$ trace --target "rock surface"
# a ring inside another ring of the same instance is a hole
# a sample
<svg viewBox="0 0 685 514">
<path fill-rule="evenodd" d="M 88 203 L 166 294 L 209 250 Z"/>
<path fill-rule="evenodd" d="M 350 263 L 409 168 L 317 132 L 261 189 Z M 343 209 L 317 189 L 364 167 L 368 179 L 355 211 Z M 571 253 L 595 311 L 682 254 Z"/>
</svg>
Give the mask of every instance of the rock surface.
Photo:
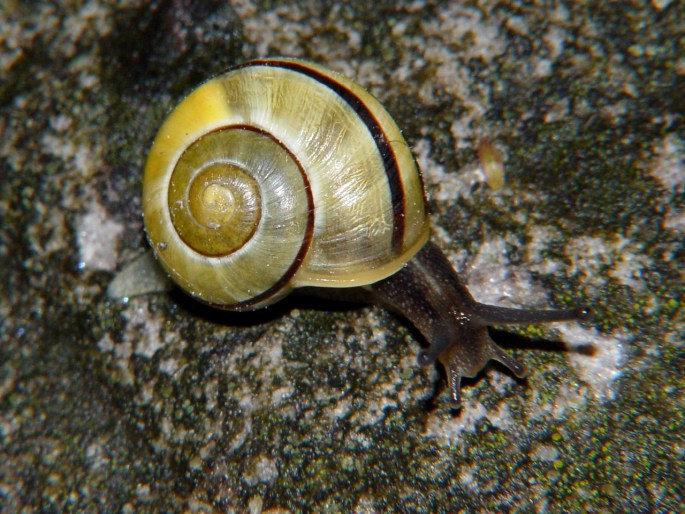
<svg viewBox="0 0 685 514">
<path fill-rule="evenodd" d="M 553 7 L 505 1 L 342 3 L 324 8 L 316 2 L 162 2 L 151 8 L 148 2 L 24 3 L 11 0 L 0 7 L 0 342 L 0 512 L 182 512 L 314 512 L 677 511 L 684 509 L 685 403 L 684 292 L 685 232 L 685 4 L 667 0 L 625 3 L 555 2 Z M 522 382 L 495 366 L 463 385 L 464 409 L 451 411 L 438 373 L 415 364 L 422 341 L 402 320 L 377 307 L 342 307 L 295 296 L 262 313 L 230 314 L 211 311 L 176 292 L 141 296 L 120 304 L 104 294 L 117 271 L 145 251 L 139 188 L 145 154 L 162 120 L 178 99 L 201 80 L 245 59 L 285 54 L 317 61 L 355 78 L 385 103 L 404 131 L 423 170 L 431 205 L 435 242 L 445 250 L 478 300 L 502 305 L 561 306 L 592 304 L 593 321 L 494 331 L 494 337 L 528 365 L 530 376 Z M 488 188 L 475 148 L 486 139 L 503 156 L 504 187 Z"/>
</svg>

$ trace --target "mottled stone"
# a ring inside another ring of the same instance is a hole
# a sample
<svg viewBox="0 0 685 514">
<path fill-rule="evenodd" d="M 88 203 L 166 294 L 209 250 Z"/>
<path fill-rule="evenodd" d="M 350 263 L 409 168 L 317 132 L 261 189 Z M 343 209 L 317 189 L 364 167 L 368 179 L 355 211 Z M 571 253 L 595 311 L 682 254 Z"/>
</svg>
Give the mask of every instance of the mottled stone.
<svg viewBox="0 0 685 514">
<path fill-rule="evenodd" d="M 682 55 L 684 3 L 668 1 L 620 3 L 580 2 L 529 3 L 506 1 L 319 4 L 315 2 L 148 2 L 24 3 L 11 0 L 0 9 L 0 397 L 0 511 L 175 512 L 322 512 L 683 511 L 685 407 L 684 295 L 685 167 L 685 60 Z M 117 272 L 146 251 L 140 211 L 141 171 L 146 152 L 166 112 L 196 83 L 244 59 L 278 54 L 312 59 L 355 78 L 383 101 L 403 129 L 423 171 L 432 212 L 434 240 L 445 251 L 478 300 L 504 305 L 563 306 L 591 304 L 593 321 L 493 331 L 493 336 L 526 364 L 531 374 L 521 382 L 496 365 L 463 385 L 463 410 L 451 411 L 439 372 L 415 364 L 422 340 L 406 323 L 378 307 L 352 306 L 295 296 L 263 312 L 234 314 L 211 311 L 175 291 L 113 301 L 105 293 Z M 504 186 L 496 191 L 488 187 L 475 150 L 482 139 L 491 143 L 503 160 Z"/>
</svg>

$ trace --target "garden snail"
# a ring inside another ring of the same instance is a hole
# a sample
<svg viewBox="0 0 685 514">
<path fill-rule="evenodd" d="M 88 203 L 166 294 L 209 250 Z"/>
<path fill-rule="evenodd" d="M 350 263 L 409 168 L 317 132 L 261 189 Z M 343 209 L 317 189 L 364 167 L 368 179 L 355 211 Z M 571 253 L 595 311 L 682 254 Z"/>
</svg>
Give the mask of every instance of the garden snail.
<svg viewBox="0 0 685 514">
<path fill-rule="evenodd" d="M 231 310 L 251 310 L 271 304 L 299 286 L 340 287 L 362 286 L 410 320 L 431 345 L 418 356 L 421 365 L 440 361 L 446 369 L 453 402 L 458 405 L 461 377 L 474 377 L 492 358 L 504 364 L 517 376 L 523 376 L 524 368 L 489 339 L 486 324 L 539 322 L 583 319 L 588 310 L 524 310 L 495 307 L 477 303 L 458 279 L 444 254 L 429 241 L 429 222 L 421 174 L 397 125 L 379 102 L 355 82 L 321 66 L 291 58 L 250 61 L 206 81 L 184 98 L 163 123 L 148 155 L 143 182 L 144 221 L 150 243 L 159 262 L 175 282 L 190 295 L 213 306 Z"/>
</svg>

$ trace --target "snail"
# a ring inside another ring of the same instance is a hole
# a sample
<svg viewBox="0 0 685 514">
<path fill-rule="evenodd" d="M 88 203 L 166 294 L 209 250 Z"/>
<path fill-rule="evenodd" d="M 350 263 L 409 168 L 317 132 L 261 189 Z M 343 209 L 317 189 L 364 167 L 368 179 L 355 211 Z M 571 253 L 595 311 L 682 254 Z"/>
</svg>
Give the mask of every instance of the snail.
<svg viewBox="0 0 685 514">
<path fill-rule="evenodd" d="M 297 287 L 349 288 L 359 286 L 409 320 L 426 339 L 430 346 L 419 353 L 419 364 L 426 365 L 439 361 L 445 368 L 453 405 L 459 406 L 461 377 L 473 378 L 491 360 L 499 361 L 518 377 L 524 377 L 525 368 L 490 339 L 486 326 L 490 324 L 547 322 L 586 319 L 590 310 L 524 310 L 491 306 L 475 302 L 440 249 L 429 241 L 430 227 L 422 176 L 400 129 L 379 101 L 350 79 L 317 64 L 294 59 L 250 60 L 206 81 L 190 93 L 174 108 L 162 125 L 149 152 L 144 172 L 143 193 L 144 224 L 153 253 L 168 275 L 188 294 L 211 306 L 237 311 L 258 309 L 276 302 Z"/>
</svg>

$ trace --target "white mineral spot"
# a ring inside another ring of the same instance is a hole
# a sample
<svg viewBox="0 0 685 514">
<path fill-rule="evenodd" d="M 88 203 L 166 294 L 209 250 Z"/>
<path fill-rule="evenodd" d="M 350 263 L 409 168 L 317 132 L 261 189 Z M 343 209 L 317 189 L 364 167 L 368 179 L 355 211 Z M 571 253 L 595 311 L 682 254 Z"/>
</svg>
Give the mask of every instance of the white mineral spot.
<svg viewBox="0 0 685 514">
<path fill-rule="evenodd" d="M 676 134 L 670 134 L 662 140 L 654 145 L 655 158 L 653 160 L 649 169 L 649 173 L 660 182 L 662 186 L 670 192 L 674 194 L 685 189 L 685 144 Z"/>
<path fill-rule="evenodd" d="M 99 441 L 95 441 L 89 445 L 86 449 L 86 458 L 89 465 L 91 469 L 97 469 L 109 461 L 108 457 Z"/>
<path fill-rule="evenodd" d="M 180 364 L 178 360 L 173 358 L 169 358 L 171 359 L 166 359 L 161 361 L 159 365 L 159 371 L 167 375 L 172 376 L 177 373 L 180 368 Z"/>
<path fill-rule="evenodd" d="M 647 286 L 645 279 L 645 270 L 649 270 L 652 265 L 651 260 L 646 256 L 642 246 L 623 238 L 619 238 L 616 242 L 616 251 L 614 252 L 613 265 L 608 274 L 622 284 L 637 290 L 645 290 Z"/>
<path fill-rule="evenodd" d="M 474 186 L 484 181 L 484 177 L 475 161 L 476 156 L 474 151 L 474 162 L 459 169 L 448 169 L 431 159 L 431 143 L 427 140 L 421 139 L 414 145 L 412 149 L 425 179 L 431 196 L 435 200 L 451 203 L 470 194 Z M 464 133 L 464 137 L 469 137 L 464 144 L 470 146 L 472 142 L 472 133 L 470 129 Z"/>
<path fill-rule="evenodd" d="M 81 218 L 79 223 L 78 236 L 80 261 L 79 268 L 91 270 L 102 270 L 111 271 L 116 269 L 119 241 L 124 228 L 121 224 L 111 219 L 103 207 L 97 201 L 92 200 L 87 211 Z"/>
<path fill-rule="evenodd" d="M 253 466 L 244 477 L 244 479 L 248 484 L 253 486 L 259 483 L 269 483 L 274 481 L 279 475 L 275 460 L 269 458 L 265 455 L 262 454 L 252 461 Z"/>
<path fill-rule="evenodd" d="M 478 483 L 476 479 L 476 475 L 478 470 L 477 466 L 473 465 L 468 466 L 464 466 L 459 470 L 458 477 L 461 483 L 473 491 L 478 490 Z"/>
<path fill-rule="evenodd" d="M 572 264 L 570 274 L 579 274 L 585 286 L 592 286 L 601 287 L 606 283 L 606 278 L 603 273 L 599 273 L 600 268 L 604 265 L 610 263 L 612 253 L 610 249 L 611 243 L 600 237 L 583 236 L 569 240 L 564 250 Z"/>
<path fill-rule="evenodd" d="M 252 496 L 248 502 L 248 510 L 250 514 L 261 514 L 263 509 L 263 500 L 260 495 Z"/>
<path fill-rule="evenodd" d="M 587 345 L 592 345 L 593 353 L 589 355 L 576 351 L 569 353 L 569 361 L 582 380 L 589 385 L 596 398 L 601 401 L 612 400 L 616 397 L 613 387 L 613 383 L 621 374 L 626 359 L 624 344 L 628 342 L 626 334 L 618 334 L 614 337 L 602 335 L 595 330 L 589 330 L 576 323 L 560 323 L 557 328 L 563 340 L 571 350 Z"/>
<path fill-rule="evenodd" d="M 664 222 L 664 227 L 681 233 L 685 231 L 685 210 L 679 210 L 672 207 L 667 210 L 667 213 Z"/>
<path fill-rule="evenodd" d="M 289 398 L 294 394 L 294 388 L 291 386 L 285 386 L 277 389 L 272 392 L 271 397 L 271 402 L 274 406 L 279 405 Z"/>
<path fill-rule="evenodd" d="M 160 337 L 161 330 L 164 323 L 163 316 L 159 313 L 152 315 L 147 308 L 147 303 L 141 302 L 135 305 L 131 304 L 124 314 L 128 319 L 127 331 L 134 328 L 143 332 L 131 338 L 135 343 L 134 353 L 150 359 L 159 350 L 163 348 L 164 344 Z"/>
<path fill-rule="evenodd" d="M 528 270 L 524 267 L 512 266 L 507 256 L 508 249 L 513 246 L 522 246 L 518 239 L 510 235 L 505 238 L 496 237 L 485 240 L 479 247 L 478 252 L 470 261 L 466 270 L 468 287 L 477 301 L 488 304 L 515 307 L 523 305 L 527 307 L 538 306 L 546 306 L 545 291 L 533 281 Z"/>
<path fill-rule="evenodd" d="M 98 341 L 97 345 L 101 352 L 108 352 L 113 351 L 115 347 L 113 342 L 109 334 L 110 333 L 105 333 L 105 335 Z"/>
<path fill-rule="evenodd" d="M 468 392 L 462 390 L 462 402 L 464 407 L 460 413 L 459 417 L 455 418 L 444 416 L 432 416 L 427 419 L 426 427 L 423 434 L 429 438 L 433 438 L 447 445 L 458 442 L 464 432 L 473 432 L 478 422 L 489 417 L 490 413 L 481 402 L 470 402 Z"/>
<path fill-rule="evenodd" d="M 559 452 L 557 448 L 550 445 L 540 444 L 535 447 L 531 453 L 531 457 L 534 459 L 544 461 L 552 461 L 556 460 L 559 456 Z"/>
</svg>

